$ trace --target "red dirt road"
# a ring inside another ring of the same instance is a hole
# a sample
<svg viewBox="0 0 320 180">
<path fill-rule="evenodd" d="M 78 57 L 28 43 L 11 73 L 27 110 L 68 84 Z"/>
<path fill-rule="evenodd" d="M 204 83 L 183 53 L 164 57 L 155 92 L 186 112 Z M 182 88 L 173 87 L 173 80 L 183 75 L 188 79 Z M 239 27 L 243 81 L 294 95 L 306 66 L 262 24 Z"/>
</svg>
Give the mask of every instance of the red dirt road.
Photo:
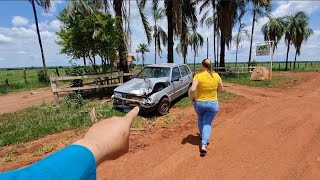
<svg viewBox="0 0 320 180">
<path fill-rule="evenodd" d="M 225 84 L 228 91 L 242 95 L 248 99 L 253 99 L 252 105 L 240 112 L 223 115 L 219 114 L 214 124 L 212 137 L 207 156 L 203 158 L 199 157 L 198 146 L 199 140 L 196 134 L 197 132 L 195 116 L 188 116 L 186 131 L 172 131 L 171 137 L 164 139 L 160 142 L 156 142 L 151 146 L 135 153 L 130 153 L 115 161 L 106 162 L 98 167 L 98 179 L 215 179 L 319 179 L 320 175 L 320 73 L 310 73 L 306 81 L 292 88 L 283 89 L 251 88 L 237 85 Z M 146 142 L 149 137 L 145 137 Z"/>
<path fill-rule="evenodd" d="M 43 103 L 44 102 L 52 101 L 53 100 L 53 96 L 51 91 L 50 88 L 41 88 L 41 89 L 25 91 L 20 92 L 16 92 L 0 96 L 0 114 L 14 112 L 18 110 L 23 109 L 30 106 Z"/>
</svg>

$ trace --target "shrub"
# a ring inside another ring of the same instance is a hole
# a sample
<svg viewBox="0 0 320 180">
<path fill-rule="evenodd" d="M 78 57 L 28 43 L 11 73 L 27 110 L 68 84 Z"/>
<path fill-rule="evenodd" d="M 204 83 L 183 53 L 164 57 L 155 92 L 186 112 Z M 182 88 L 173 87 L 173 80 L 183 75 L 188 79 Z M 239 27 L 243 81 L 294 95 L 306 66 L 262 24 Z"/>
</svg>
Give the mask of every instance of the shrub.
<svg viewBox="0 0 320 180">
<path fill-rule="evenodd" d="M 47 71 L 42 69 L 42 70 L 37 71 L 38 81 L 41 83 L 46 83 L 46 84 L 50 82 L 49 75 L 48 77 Z"/>
<path fill-rule="evenodd" d="M 84 104 L 84 100 L 81 94 L 79 93 L 71 93 L 73 94 L 69 94 L 64 98 L 63 103 L 64 104 L 69 108 L 79 108 L 83 106 Z"/>
</svg>

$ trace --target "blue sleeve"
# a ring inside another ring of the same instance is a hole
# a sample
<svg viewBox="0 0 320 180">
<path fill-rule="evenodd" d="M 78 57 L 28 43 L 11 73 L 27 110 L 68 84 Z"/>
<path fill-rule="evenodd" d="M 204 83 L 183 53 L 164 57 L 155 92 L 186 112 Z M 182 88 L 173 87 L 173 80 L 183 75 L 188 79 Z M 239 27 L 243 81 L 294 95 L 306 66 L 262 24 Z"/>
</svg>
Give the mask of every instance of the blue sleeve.
<svg viewBox="0 0 320 180">
<path fill-rule="evenodd" d="M 87 180 L 96 179 L 96 164 L 95 159 L 91 151 L 85 147 L 78 145 L 71 145 L 67 147 L 25 168 L 9 171 L 0 174 L 0 180 L 13 179 L 30 179 L 34 180 L 43 179 L 66 179 L 70 180 L 77 179 L 85 179 Z"/>
</svg>

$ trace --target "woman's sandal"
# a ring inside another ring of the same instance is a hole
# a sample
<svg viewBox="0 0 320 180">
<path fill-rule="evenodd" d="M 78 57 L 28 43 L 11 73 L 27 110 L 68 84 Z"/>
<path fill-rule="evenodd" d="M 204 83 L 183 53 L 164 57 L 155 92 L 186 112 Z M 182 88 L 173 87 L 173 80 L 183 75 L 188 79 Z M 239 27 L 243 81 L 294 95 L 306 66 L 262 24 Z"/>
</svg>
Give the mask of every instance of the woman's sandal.
<svg viewBox="0 0 320 180">
<path fill-rule="evenodd" d="M 201 149 L 200 152 L 200 156 L 203 157 L 207 154 L 207 151 L 203 149 Z"/>
</svg>

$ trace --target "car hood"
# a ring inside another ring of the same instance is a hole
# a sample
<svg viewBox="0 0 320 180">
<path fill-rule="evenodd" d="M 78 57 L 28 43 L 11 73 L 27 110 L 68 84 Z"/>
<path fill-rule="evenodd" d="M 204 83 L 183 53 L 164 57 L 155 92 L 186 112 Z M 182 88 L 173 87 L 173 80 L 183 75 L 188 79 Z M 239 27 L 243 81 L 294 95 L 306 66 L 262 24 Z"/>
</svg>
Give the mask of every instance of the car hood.
<svg viewBox="0 0 320 180">
<path fill-rule="evenodd" d="M 149 78 L 145 79 L 135 78 L 121 85 L 114 89 L 115 92 L 125 93 L 137 95 L 139 96 L 146 95 L 152 92 L 153 89 L 155 84 L 159 82 L 168 82 L 169 80 L 168 76 L 163 78 Z"/>
</svg>

